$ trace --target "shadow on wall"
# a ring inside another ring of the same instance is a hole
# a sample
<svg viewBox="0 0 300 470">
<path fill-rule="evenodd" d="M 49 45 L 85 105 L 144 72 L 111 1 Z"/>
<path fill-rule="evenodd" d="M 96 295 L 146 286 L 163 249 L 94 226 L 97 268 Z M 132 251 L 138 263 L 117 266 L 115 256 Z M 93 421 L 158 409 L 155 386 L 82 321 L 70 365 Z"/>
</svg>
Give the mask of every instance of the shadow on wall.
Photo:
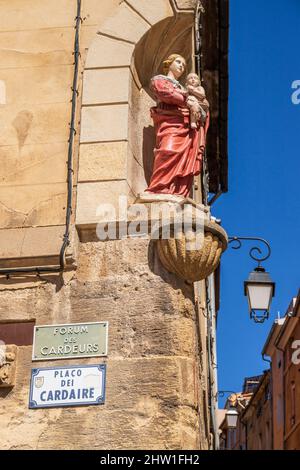
<svg viewBox="0 0 300 470">
<path fill-rule="evenodd" d="M 167 271 L 163 266 L 161 262 L 157 253 L 156 244 L 156 240 L 150 240 L 148 247 L 148 262 L 149 268 L 153 274 L 159 276 L 162 280 L 170 285 L 176 291 L 180 290 L 184 297 L 192 303 L 194 302 L 194 294 L 193 283 L 181 279 L 176 275 Z"/>
<path fill-rule="evenodd" d="M 162 72 L 162 63 L 170 54 L 175 53 L 181 54 L 187 61 L 187 70 L 191 70 L 193 62 L 192 54 L 193 34 L 193 15 L 189 14 L 182 14 L 175 17 L 165 19 L 155 25 L 144 35 L 136 46 L 134 53 L 134 64 L 140 84 L 149 94 L 149 83 L 152 76 Z"/>
<path fill-rule="evenodd" d="M 149 186 L 153 168 L 155 142 L 156 140 L 154 128 L 153 126 L 147 126 L 149 127 L 144 127 L 143 132 L 143 167 L 147 184 Z"/>
</svg>

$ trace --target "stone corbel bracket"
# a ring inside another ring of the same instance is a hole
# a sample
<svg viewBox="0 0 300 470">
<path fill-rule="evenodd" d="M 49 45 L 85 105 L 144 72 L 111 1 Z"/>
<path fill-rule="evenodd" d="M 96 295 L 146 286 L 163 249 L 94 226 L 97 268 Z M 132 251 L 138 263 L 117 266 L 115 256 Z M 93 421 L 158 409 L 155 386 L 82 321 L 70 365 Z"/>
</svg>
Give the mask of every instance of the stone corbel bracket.
<svg viewBox="0 0 300 470">
<path fill-rule="evenodd" d="M 204 279 L 214 272 L 219 265 L 222 253 L 226 250 L 228 242 L 228 238 L 226 233 L 223 228 L 210 217 L 207 208 L 198 207 L 194 212 L 191 227 L 185 228 L 175 236 L 176 230 L 176 226 L 171 227 L 171 237 L 166 239 L 160 238 L 156 243 L 158 256 L 165 269 L 182 279 L 191 282 L 196 282 Z M 199 231 L 199 224 L 196 219 L 203 210 L 202 225 Z M 195 237 L 198 232 L 198 239 Z"/>
<path fill-rule="evenodd" d="M 16 361 L 17 357 L 17 345 L 1 345 L 0 350 L 0 388 L 12 388 L 15 384 Z"/>
<path fill-rule="evenodd" d="M 192 199 L 179 196 L 167 195 L 153 195 L 145 193 L 138 197 L 137 202 L 141 202 L 148 212 L 148 233 L 155 242 L 158 255 L 161 262 L 165 269 L 186 281 L 193 282 L 201 281 L 214 272 L 219 265 L 222 253 L 227 249 L 228 239 L 226 232 L 210 215 L 210 207 L 198 204 Z"/>
</svg>

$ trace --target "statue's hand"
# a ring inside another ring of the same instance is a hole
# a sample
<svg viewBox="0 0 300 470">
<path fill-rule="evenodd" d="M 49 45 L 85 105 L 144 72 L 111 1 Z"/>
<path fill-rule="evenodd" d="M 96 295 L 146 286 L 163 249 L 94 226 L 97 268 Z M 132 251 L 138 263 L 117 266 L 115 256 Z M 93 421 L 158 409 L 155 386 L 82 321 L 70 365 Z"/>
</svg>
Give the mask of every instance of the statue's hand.
<svg viewBox="0 0 300 470">
<path fill-rule="evenodd" d="M 192 93 L 195 89 L 196 88 L 192 85 L 188 85 L 187 88 L 188 91 Z"/>
</svg>

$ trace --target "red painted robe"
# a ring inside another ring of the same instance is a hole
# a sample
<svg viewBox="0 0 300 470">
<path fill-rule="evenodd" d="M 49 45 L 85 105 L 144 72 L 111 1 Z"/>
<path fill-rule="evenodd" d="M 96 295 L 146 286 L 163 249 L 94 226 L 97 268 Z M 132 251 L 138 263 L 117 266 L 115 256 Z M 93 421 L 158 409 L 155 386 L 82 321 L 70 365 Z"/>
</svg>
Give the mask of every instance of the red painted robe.
<svg viewBox="0 0 300 470">
<path fill-rule="evenodd" d="M 187 197 L 191 189 L 193 182 L 193 177 L 200 174 L 202 167 L 202 159 L 205 147 L 206 135 L 209 124 L 209 116 L 208 114 L 204 127 L 200 122 L 197 129 L 190 129 L 190 115 L 189 110 L 186 105 L 186 98 L 178 91 L 178 87 L 172 82 L 162 76 L 157 76 L 152 79 L 151 84 L 151 89 L 157 101 L 157 106 L 151 109 L 151 114 L 154 122 L 156 137 L 156 147 L 154 151 L 154 164 L 152 176 L 149 186 L 146 191 L 155 193 L 174 194 L 181 195 Z"/>
</svg>

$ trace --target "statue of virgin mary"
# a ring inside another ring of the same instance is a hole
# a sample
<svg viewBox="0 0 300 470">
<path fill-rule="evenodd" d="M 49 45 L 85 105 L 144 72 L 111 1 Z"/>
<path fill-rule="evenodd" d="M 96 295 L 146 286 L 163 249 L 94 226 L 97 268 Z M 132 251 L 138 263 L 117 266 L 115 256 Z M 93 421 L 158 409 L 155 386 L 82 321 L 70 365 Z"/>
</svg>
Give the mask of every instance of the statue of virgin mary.
<svg viewBox="0 0 300 470">
<path fill-rule="evenodd" d="M 186 60 L 178 54 L 172 54 L 163 62 L 164 68 L 163 75 L 154 76 L 151 80 L 150 88 L 156 101 L 156 106 L 150 109 L 155 128 L 156 144 L 154 151 L 154 165 L 150 183 L 144 194 L 149 197 L 164 194 L 181 196 L 184 198 L 188 197 L 193 183 L 193 178 L 201 173 L 202 167 L 202 160 L 205 147 L 206 135 L 209 124 L 209 114 L 204 123 L 200 121 L 194 130 L 190 126 L 189 100 L 197 98 L 188 95 L 188 93 L 180 83 L 179 80 L 186 70 Z"/>
</svg>

